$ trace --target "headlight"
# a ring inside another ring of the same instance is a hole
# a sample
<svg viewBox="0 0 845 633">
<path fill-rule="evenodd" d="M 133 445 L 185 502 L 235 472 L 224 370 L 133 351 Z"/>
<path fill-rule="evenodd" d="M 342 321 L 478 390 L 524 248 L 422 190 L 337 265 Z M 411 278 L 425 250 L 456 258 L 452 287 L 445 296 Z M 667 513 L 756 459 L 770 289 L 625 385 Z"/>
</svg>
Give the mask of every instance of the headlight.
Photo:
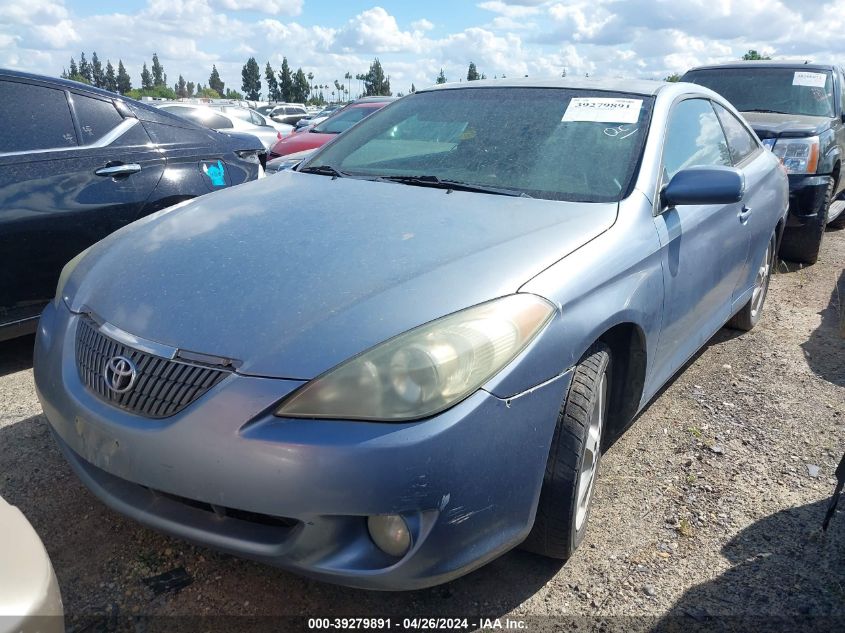
<svg viewBox="0 0 845 633">
<path fill-rule="evenodd" d="M 284 400 L 275 415 L 286 417 L 345 419 L 384 421 L 407 421 L 431 416 L 457 403 L 476 391 L 520 353 L 553 316 L 555 308 L 546 300 L 532 294 L 514 294 L 455 313 L 409 331 L 374 347 L 311 381 Z"/>
<path fill-rule="evenodd" d="M 61 271 L 57 285 L 55 300 L 57 304 L 63 300 L 63 293 L 65 285 L 76 267 L 92 247 L 89 247 L 67 262 Z"/>
<path fill-rule="evenodd" d="M 784 165 L 788 173 L 797 174 L 811 174 L 816 172 L 819 156 L 819 136 L 803 138 L 778 138 L 770 148 Z"/>
</svg>

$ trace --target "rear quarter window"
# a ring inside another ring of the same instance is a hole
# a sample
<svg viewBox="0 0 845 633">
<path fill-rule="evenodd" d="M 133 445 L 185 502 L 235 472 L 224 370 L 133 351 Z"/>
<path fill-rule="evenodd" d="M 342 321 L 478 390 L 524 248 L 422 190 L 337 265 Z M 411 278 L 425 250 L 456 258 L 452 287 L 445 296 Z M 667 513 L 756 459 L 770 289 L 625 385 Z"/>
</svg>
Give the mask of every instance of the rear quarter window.
<svg viewBox="0 0 845 633">
<path fill-rule="evenodd" d="M 750 156 L 754 154 L 760 146 L 755 139 L 747 129 L 734 115 L 717 103 L 712 103 L 721 123 L 727 140 L 729 150 L 735 165 L 740 163 Z"/>
<path fill-rule="evenodd" d="M 96 142 L 121 123 L 123 119 L 111 101 L 93 98 L 72 93 L 71 99 L 81 130 L 82 135 L 81 144 L 86 145 Z"/>
<path fill-rule="evenodd" d="M 66 148 L 77 146 L 77 139 L 66 94 L 63 90 L 31 84 L 4 80 L 0 82 L 0 153 Z"/>
</svg>

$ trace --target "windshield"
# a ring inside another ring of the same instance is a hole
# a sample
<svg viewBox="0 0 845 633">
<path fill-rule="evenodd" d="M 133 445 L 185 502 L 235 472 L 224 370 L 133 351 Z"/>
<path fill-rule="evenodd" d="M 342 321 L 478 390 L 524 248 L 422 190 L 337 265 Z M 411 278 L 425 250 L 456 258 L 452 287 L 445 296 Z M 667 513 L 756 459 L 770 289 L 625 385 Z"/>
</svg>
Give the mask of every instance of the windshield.
<svg viewBox="0 0 845 633">
<path fill-rule="evenodd" d="M 317 133 L 338 134 L 345 131 L 359 121 L 381 108 L 381 104 L 380 105 L 366 106 L 348 108 L 338 113 L 315 126 L 312 131 Z"/>
<path fill-rule="evenodd" d="M 750 67 L 746 68 L 728 68 L 695 70 L 687 73 L 682 79 L 709 88 L 722 95 L 740 111 L 749 112 L 754 111 L 832 117 L 834 109 L 832 72 L 822 70 L 804 70 L 793 68 Z"/>
<path fill-rule="evenodd" d="M 595 202 L 620 200 L 628 193 L 644 144 L 653 102 L 653 97 L 609 92 L 546 88 L 508 88 L 439 89 L 407 96 L 369 118 L 333 142 L 306 165 L 305 169 L 327 166 L 349 175 L 365 177 L 424 177 L 521 193 L 538 198 Z"/>
</svg>

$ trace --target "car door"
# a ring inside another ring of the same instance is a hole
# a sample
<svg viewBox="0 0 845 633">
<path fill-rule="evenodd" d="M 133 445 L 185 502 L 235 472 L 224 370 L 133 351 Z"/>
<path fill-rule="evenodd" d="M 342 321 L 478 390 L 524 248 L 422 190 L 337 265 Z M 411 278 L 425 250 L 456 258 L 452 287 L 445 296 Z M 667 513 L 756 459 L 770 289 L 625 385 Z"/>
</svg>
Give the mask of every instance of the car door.
<svg viewBox="0 0 845 633">
<path fill-rule="evenodd" d="M 87 247 L 136 218 L 162 174 L 165 160 L 151 147 L 150 140 L 135 117 L 124 118 L 110 98 L 82 94 L 44 83 L 4 79 L 0 83 L 0 244 L 0 323 L 37 316 L 42 306 L 52 298 L 60 271 L 65 263 Z"/>
<path fill-rule="evenodd" d="M 743 202 L 724 205 L 681 205 L 664 208 L 659 200 L 654 221 L 660 241 L 664 283 L 663 321 L 654 364 L 655 377 L 658 383 L 663 383 L 729 319 L 733 294 L 746 263 L 749 241 Z M 702 98 L 684 98 L 674 104 L 669 116 L 664 142 L 662 164 L 662 188 L 682 169 L 697 166 L 729 166 L 733 164 L 722 127 L 710 101 Z"/>
<path fill-rule="evenodd" d="M 757 272 L 777 221 L 779 209 L 782 204 L 778 199 L 779 191 L 775 181 L 779 175 L 772 168 L 772 162 L 761 144 L 745 123 L 726 108 L 718 103 L 713 102 L 713 106 L 723 127 L 734 166 L 742 171 L 745 181 L 745 193 L 743 199 L 743 212 L 746 218 L 743 228 L 748 237 L 747 244 L 746 261 L 738 276 L 738 280 L 732 295 L 731 315 L 745 304 L 748 294 L 753 288 Z"/>
</svg>

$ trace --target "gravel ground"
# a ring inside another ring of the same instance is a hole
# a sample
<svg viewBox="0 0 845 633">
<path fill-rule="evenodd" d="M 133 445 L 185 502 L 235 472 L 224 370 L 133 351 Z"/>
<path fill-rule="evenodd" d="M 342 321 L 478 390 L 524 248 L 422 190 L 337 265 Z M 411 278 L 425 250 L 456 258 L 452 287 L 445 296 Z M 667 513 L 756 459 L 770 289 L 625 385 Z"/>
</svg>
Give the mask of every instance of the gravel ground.
<svg viewBox="0 0 845 633">
<path fill-rule="evenodd" d="M 564 566 L 517 550 L 455 582 L 429 590 L 395 594 L 368 592 L 327 585 L 162 536 L 107 509 L 79 483 L 54 446 L 34 392 L 30 356 L 32 337 L 0 344 L 0 495 L 23 510 L 41 535 L 52 558 L 63 593 L 69 630 L 93 629 L 90 616 L 159 615 L 441 616 L 448 615 L 525 618 L 541 627 L 576 627 L 576 620 L 533 619 L 539 616 L 585 616 L 580 622 L 612 629 L 675 622 L 680 614 L 716 630 L 706 616 L 733 616 L 743 629 L 771 628 L 768 616 L 825 616 L 814 629 L 845 630 L 845 512 L 840 511 L 827 534 L 819 529 L 834 483 L 833 474 L 845 444 L 845 231 L 828 232 L 819 263 L 805 269 L 781 263 L 772 283 L 763 321 L 751 334 L 721 330 L 646 410 L 603 459 L 588 536 L 578 553 Z M 156 596 L 144 579 L 182 566 L 191 584 Z M 241 619 L 227 629 L 260 628 L 269 621 Z"/>
</svg>

